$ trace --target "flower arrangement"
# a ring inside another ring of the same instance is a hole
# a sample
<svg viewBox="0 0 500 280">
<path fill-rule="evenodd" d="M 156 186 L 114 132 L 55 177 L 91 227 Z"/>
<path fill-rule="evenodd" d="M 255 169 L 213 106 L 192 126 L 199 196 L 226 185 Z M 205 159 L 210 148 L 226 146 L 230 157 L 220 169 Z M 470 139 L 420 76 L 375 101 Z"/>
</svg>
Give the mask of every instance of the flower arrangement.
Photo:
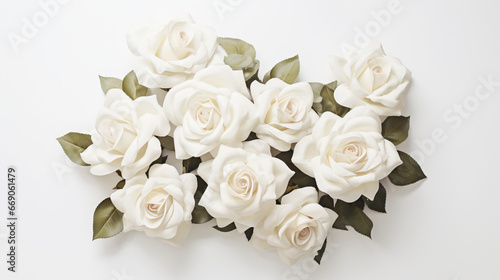
<svg viewBox="0 0 500 280">
<path fill-rule="evenodd" d="M 332 228 L 346 230 L 348 225 L 360 233 L 370 237 L 373 224 L 363 210 L 367 208 L 385 213 L 386 190 L 379 181 L 387 177 L 394 185 L 409 185 L 426 177 L 419 166 L 408 154 L 395 148 L 408 137 L 409 117 L 401 116 L 403 105 L 402 98 L 410 83 L 410 73 L 398 59 L 387 56 L 378 42 L 372 42 L 341 57 L 332 57 L 329 64 L 339 80 L 328 84 L 296 82 L 300 67 L 299 56 L 284 59 L 259 79 L 260 64 L 253 46 L 239 39 L 220 38 L 212 28 L 197 24 L 189 17 L 179 17 L 164 24 L 146 23 L 132 28 L 127 37 L 128 46 L 137 59 L 137 67 L 122 79 L 99 77 L 105 96 L 104 106 L 98 113 L 95 132 L 91 135 L 71 132 L 57 139 L 72 162 L 89 167 L 93 175 L 107 175 L 115 172 L 121 177 L 110 197 L 100 203 L 94 212 L 93 239 L 109 238 L 123 231 L 137 230 L 175 246 L 182 245 L 193 224 L 202 224 L 215 219 L 215 229 L 223 232 L 236 231 L 243 234 L 257 249 L 276 249 L 283 261 L 291 265 L 304 258 L 314 258 L 319 264 L 326 245 L 328 233 Z"/>
</svg>

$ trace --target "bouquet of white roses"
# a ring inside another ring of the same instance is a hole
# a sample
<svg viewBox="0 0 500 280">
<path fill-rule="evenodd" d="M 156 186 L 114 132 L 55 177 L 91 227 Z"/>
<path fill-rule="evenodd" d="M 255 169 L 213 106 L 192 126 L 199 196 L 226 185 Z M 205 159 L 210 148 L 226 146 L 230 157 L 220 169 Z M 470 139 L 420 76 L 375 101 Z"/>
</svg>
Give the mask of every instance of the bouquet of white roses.
<svg viewBox="0 0 500 280">
<path fill-rule="evenodd" d="M 93 134 L 69 133 L 58 139 L 68 158 L 81 165 L 90 165 L 90 172 L 95 175 L 107 175 L 115 172 L 121 177 L 110 197 L 101 202 L 94 213 L 94 239 L 111 237 L 123 231 L 138 230 L 176 246 L 181 246 L 193 224 L 203 224 L 215 218 L 215 229 L 224 232 L 235 230 L 243 234 L 258 249 L 276 249 L 285 263 L 292 264 L 303 258 L 314 258 L 319 263 L 325 248 L 329 231 L 333 228 L 346 230 L 348 226 L 369 237 L 373 224 L 364 212 L 366 208 L 385 213 L 386 190 L 379 181 L 387 176 L 394 185 L 407 185 L 426 178 L 418 164 L 407 154 L 395 148 L 408 137 L 409 117 L 401 117 L 402 97 L 410 83 L 410 73 L 398 59 L 386 56 L 379 43 L 373 42 L 360 49 L 356 49 L 344 58 L 332 57 L 330 65 L 339 80 L 328 84 L 296 82 L 300 67 L 298 55 L 281 61 L 259 79 L 259 65 L 253 46 L 239 39 L 219 38 L 212 28 L 194 23 L 190 17 L 169 20 L 166 24 L 148 23 L 132 28 L 127 39 L 129 48 L 138 58 L 137 68 L 122 79 L 99 77 L 106 100 L 96 119 L 96 130 Z"/>
</svg>

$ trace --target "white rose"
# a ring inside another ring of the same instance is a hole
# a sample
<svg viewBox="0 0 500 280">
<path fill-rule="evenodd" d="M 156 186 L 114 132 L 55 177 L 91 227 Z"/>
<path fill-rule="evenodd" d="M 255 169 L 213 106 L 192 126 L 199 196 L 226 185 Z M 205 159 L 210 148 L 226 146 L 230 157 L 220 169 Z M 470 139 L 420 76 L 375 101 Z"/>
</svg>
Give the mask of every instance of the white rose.
<svg viewBox="0 0 500 280">
<path fill-rule="evenodd" d="M 158 103 L 155 96 L 142 97 L 132 100 L 122 91 L 118 89 L 112 89 L 106 94 L 104 106 L 98 114 L 96 125 L 96 132 L 92 134 L 92 143 L 81 155 L 83 160 L 91 166 L 90 172 L 95 175 L 107 175 L 119 169 L 124 179 L 129 179 L 139 173 L 145 172 L 151 163 L 161 156 L 161 146 L 159 141 L 155 136 L 166 136 L 170 130 L 170 124 Z"/>
<path fill-rule="evenodd" d="M 312 187 L 306 187 L 292 191 L 281 199 L 281 205 L 276 205 L 270 214 L 255 227 L 251 242 L 258 249 L 264 250 L 277 249 L 279 254 L 283 261 L 290 265 L 292 265 L 303 258 L 314 257 L 323 244 L 337 216 L 337 214 L 330 209 L 325 208 L 318 204 L 319 199 L 317 191 Z"/>
<path fill-rule="evenodd" d="M 217 42 L 217 34 L 212 28 L 194 23 L 190 16 L 180 18 L 171 20 L 166 24 L 161 24 L 150 22 L 132 28 L 129 32 L 127 38 L 128 45 L 131 52 L 140 57 L 139 64 L 136 70 L 139 80 L 144 86 L 155 88 L 170 88 L 182 82 L 191 78 L 195 73 L 211 64 L 223 64 L 224 52 L 219 46 Z"/>
<path fill-rule="evenodd" d="M 349 108 L 354 108 L 360 106 L 367 106 L 380 116 L 399 116 L 404 105 L 401 99 L 407 88 L 410 82 L 411 74 L 401 63 L 399 59 L 386 56 L 379 42 L 373 41 L 363 48 L 357 49 L 352 53 L 346 56 L 346 59 L 333 56 L 330 63 L 332 69 L 334 73 L 338 77 L 340 84 L 335 91 L 334 96 L 338 103 Z"/>
<path fill-rule="evenodd" d="M 196 176 L 190 173 L 179 175 L 175 168 L 166 164 L 157 164 L 152 166 L 149 172 L 149 179 L 143 174 L 126 181 L 124 188 L 115 192 L 111 195 L 111 199 L 116 208 L 123 213 L 124 232 L 132 230 L 143 231 L 148 237 L 157 237 L 170 244 L 177 247 L 182 245 L 191 227 L 191 214 L 195 205 L 194 194 L 196 192 L 197 184 Z"/>
<path fill-rule="evenodd" d="M 212 66 L 197 73 L 192 79 L 172 88 L 167 95 L 163 106 L 168 118 L 176 127 L 174 134 L 176 157 L 181 160 L 193 156 L 198 157 L 209 152 L 215 153 L 220 145 L 225 145 L 235 147 L 241 147 L 241 142 L 247 138 L 257 121 L 255 114 L 255 105 L 250 101 L 248 91 L 245 84 L 242 71 L 234 71 L 228 66 Z"/>
<path fill-rule="evenodd" d="M 290 85 L 279 79 L 276 78 L 269 80 L 265 85 L 258 82 L 251 83 L 251 92 L 254 102 L 257 107 L 257 113 L 259 117 L 259 123 L 253 130 L 259 138 L 265 141 L 274 148 L 281 151 L 288 151 L 293 143 L 298 142 L 301 138 L 310 133 L 313 125 L 318 119 L 318 115 L 312 110 L 313 98 L 313 92 L 311 86 L 307 83 L 303 82 Z"/>
<path fill-rule="evenodd" d="M 381 127 L 380 118 L 372 111 L 365 107 L 359 107 L 352 110 L 342 118 L 330 112 L 325 112 L 313 128 L 312 135 L 306 136 L 296 144 L 292 158 L 292 162 L 304 173 L 315 178 L 319 189 L 334 198 L 349 202 L 356 201 L 362 194 L 372 201 L 379 187 L 379 181 L 388 175 L 396 167 L 402 163 L 395 147 L 390 141 L 384 139 L 381 133 Z"/>
<path fill-rule="evenodd" d="M 216 218 L 218 226 L 223 227 L 235 221 L 238 232 L 242 232 L 254 226 L 271 211 L 277 200 L 286 190 L 288 183 L 294 172 L 290 170 L 284 162 L 271 156 L 269 146 L 261 140 L 256 140 L 243 143 L 243 148 L 233 148 L 221 145 L 220 150 L 215 159 L 201 163 L 198 169 L 198 174 L 207 182 L 208 186 L 200 201 L 200 205 L 204 206 L 211 215 Z"/>
</svg>

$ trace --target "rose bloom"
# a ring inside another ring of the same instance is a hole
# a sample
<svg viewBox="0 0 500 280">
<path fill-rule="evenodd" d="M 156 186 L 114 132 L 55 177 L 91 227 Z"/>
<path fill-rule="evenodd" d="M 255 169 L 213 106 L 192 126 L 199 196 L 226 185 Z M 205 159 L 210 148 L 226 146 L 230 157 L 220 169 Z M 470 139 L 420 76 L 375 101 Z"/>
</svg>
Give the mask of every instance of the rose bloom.
<svg viewBox="0 0 500 280">
<path fill-rule="evenodd" d="M 339 104 L 351 108 L 362 106 L 367 106 L 380 116 L 399 116 L 404 105 L 401 99 L 407 89 L 411 79 L 411 73 L 401 63 L 399 59 L 387 56 L 379 42 L 373 41 L 364 47 L 356 50 L 345 58 L 346 59 L 333 56 L 330 63 L 331 68 L 341 84 L 337 88 L 334 93 L 335 98 Z"/>
<path fill-rule="evenodd" d="M 91 166 L 90 172 L 95 175 L 106 175 L 121 169 L 123 178 L 128 179 L 139 173 L 144 173 L 152 162 L 161 156 L 161 146 L 159 140 L 154 136 L 166 136 L 170 130 L 170 124 L 158 103 L 155 96 L 140 97 L 135 100 L 130 99 L 122 90 L 112 89 L 106 94 L 104 106 L 98 114 L 96 124 L 96 132 L 92 134 L 92 143 L 81 155 L 83 160 Z"/>
<path fill-rule="evenodd" d="M 337 216 L 337 214 L 330 209 L 325 208 L 318 204 L 319 200 L 317 191 L 312 187 L 304 187 L 293 191 L 286 195 L 281 200 L 281 205 L 276 205 L 272 211 L 255 227 L 251 242 L 257 249 L 266 250 L 277 249 L 280 256 L 285 263 L 292 265 L 301 259 L 314 257 L 322 246 Z"/>
<path fill-rule="evenodd" d="M 312 135 L 306 136 L 296 144 L 292 158 L 292 162 L 304 173 L 315 178 L 319 189 L 335 199 L 340 199 L 346 202 L 354 202 L 362 195 L 372 200 L 379 189 L 379 181 L 390 174 L 393 169 L 402 163 L 400 159 L 395 146 L 381 135 L 381 125 L 380 118 L 372 111 L 365 107 L 359 107 L 350 111 L 342 118 L 330 112 L 325 112 L 313 128 Z"/>
<path fill-rule="evenodd" d="M 147 87 L 158 88 L 170 88 L 178 84 L 191 78 L 196 72 L 207 67 L 208 65 L 223 64 L 224 52 L 219 46 L 217 42 L 217 34 L 212 28 L 194 23 L 190 16 L 170 20 L 167 24 L 162 24 L 150 22 L 133 27 L 129 32 L 127 36 L 128 45 L 131 52 L 140 58 L 136 71 L 140 82 Z"/>
<path fill-rule="evenodd" d="M 281 151 L 288 151 L 293 143 L 297 142 L 303 137 L 311 132 L 312 127 L 319 117 L 312 109 L 313 99 L 313 92 L 311 86 L 307 83 L 303 82 L 290 85 L 279 79 L 273 78 L 265 84 L 257 82 L 253 82 L 251 86 L 251 92 L 254 102 L 257 107 L 257 113 L 259 117 L 259 123 L 253 130 L 259 138 L 265 141 L 274 148 Z"/>
<path fill-rule="evenodd" d="M 247 138 L 257 121 L 255 114 L 255 106 L 251 101 L 241 70 L 234 71 L 228 66 L 212 66 L 197 73 L 192 79 L 172 88 L 167 94 L 163 105 L 166 114 L 169 119 L 176 127 L 174 134 L 176 157 L 180 159 L 185 159 L 193 156 L 198 157 L 210 152 L 216 153 L 220 145 L 235 147 L 241 147 L 241 142 Z"/>
<path fill-rule="evenodd" d="M 196 176 L 190 173 L 179 175 L 176 169 L 172 166 L 165 164 L 157 164 L 152 166 L 149 172 L 149 179 L 143 174 L 137 176 L 127 181 L 123 189 L 118 190 L 111 195 L 111 199 L 116 208 L 123 213 L 124 232 L 132 230 L 143 231 L 148 237 L 157 237 L 169 244 L 177 247 L 182 245 L 191 227 L 191 214 L 195 206 L 194 193 L 196 192 L 197 184 Z"/>
<path fill-rule="evenodd" d="M 209 213 L 216 218 L 218 226 L 224 227 L 234 222 L 239 232 L 243 232 L 247 229 L 256 225 L 261 219 L 269 214 L 275 204 L 277 199 L 283 195 L 286 190 L 288 183 L 294 172 L 290 170 L 286 164 L 280 160 L 271 156 L 270 147 L 264 142 L 260 140 L 255 140 L 244 143 L 243 148 L 233 148 L 222 145 L 215 159 L 203 162 L 199 165 L 198 174 L 207 182 L 208 186 L 200 201 L 200 205 L 204 206 Z"/>
</svg>

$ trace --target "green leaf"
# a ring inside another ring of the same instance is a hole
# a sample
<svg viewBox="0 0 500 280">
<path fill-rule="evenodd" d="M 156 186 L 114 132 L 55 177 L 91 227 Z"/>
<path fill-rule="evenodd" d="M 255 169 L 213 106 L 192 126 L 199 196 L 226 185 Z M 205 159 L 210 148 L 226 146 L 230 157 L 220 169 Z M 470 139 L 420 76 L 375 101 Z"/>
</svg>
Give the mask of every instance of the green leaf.
<svg viewBox="0 0 500 280">
<path fill-rule="evenodd" d="M 218 38 L 218 42 L 224 49 L 228 55 L 224 59 L 225 64 L 229 65 L 234 70 L 242 70 L 244 74 L 245 80 L 250 84 L 254 80 L 258 80 L 257 73 L 260 66 L 260 62 L 256 58 L 256 52 L 254 47 L 250 44 L 244 41 L 239 39 L 229 38 Z"/>
<path fill-rule="evenodd" d="M 161 157 L 161 161 L 160 164 L 165 164 L 168 159 L 168 155 L 163 156 L 165 157 Z"/>
<path fill-rule="evenodd" d="M 253 226 L 252 228 L 247 229 L 244 233 L 248 241 L 250 241 L 254 231 L 254 230 Z"/>
<path fill-rule="evenodd" d="M 264 76 L 262 81 L 264 84 L 268 82 L 271 78 L 271 70 L 267 72 Z"/>
<path fill-rule="evenodd" d="M 132 71 L 127 74 L 123 80 L 122 87 L 124 92 L 133 100 L 143 96 L 146 96 L 148 88 L 143 86 L 139 84 L 137 77 L 134 71 Z"/>
<path fill-rule="evenodd" d="M 149 173 L 152 166 L 157 164 L 161 164 L 163 163 L 163 159 L 160 154 L 160 156 L 150 164 L 146 172 L 146 175 L 149 179 Z"/>
<path fill-rule="evenodd" d="M 163 159 L 160 155 L 157 159 L 150 164 L 150 167 L 156 164 L 161 164 L 163 163 Z"/>
<path fill-rule="evenodd" d="M 175 151 L 174 143 L 174 139 L 170 136 L 165 136 L 163 137 L 156 137 L 158 138 L 160 142 L 162 147 L 166 149 L 171 151 Z"/>
<path fill-rule="evenodd" d="M 364 208 L 364 206 L 365 204 L 362 197 L 359 198 L 359 199 L 354 202 L 352 202 L 353 205 L 361 209 L 362 211 Z"/>
<path fill-rule="evenodd" d="M 338 82 L 336 81 L 334 81 L 328 84 L 325 84 L 325 86 L 333 91 L 335 91 L 336 87 L 337 89 Z"/>
<path fill-rule="evenodd" d="M 286 152 L 282 152 L 275 156 L 277 158 L 283 161 L 291 170 L 295 172 L 295 173 L 291 178 L 288 184 L 288 186 L 297 186 L 300 188 L 308 186 L 312 186 L 316 188 L 317 188 L 317 185 L 315 179 L 309 176 L 304 173 L 292 163 L 291 159 L 293 154 L 293 150 L 290 150 Z"/>
<path fill-rule="evenodd" d="M 202 224 L 207 222 L 213 219 L 213 217 L 207 212 L 206 208 L 200 205 L 196 205 L 193 210 L 192 215 L 192 223 L 197 224 Z"/>
<path fill-rule="evenodd" d="M 225 227 L 222 227 L 222 228 L 218 226 L 217 225 L 213 226 L 213 228 L 221 232 L 228 232 L 232 231 L 236 229 L 236 225 L 234 223 L 234 222 Z"/>
<path fill-rule="evenodd" d="M 289 184 L 286 189 L 284 194 L 282 195 L 285 195 L 291 192 L 296 189 L 297 189 L 301 188 L 297 185 L 293 185 Z"/>
<path fill-rule="evenodd" d="M 255 60 L 253 64 L 250 66 L 243 69 L 245 80 L 247 83 L 247 88 L 253 81 L 257 80 L 258 82 L 258 73 L 260 65 L 260 62 L 257 60 Z"/>
<path fill-rule="evenodd" d="M 345 230 L 347 231 L 348 230 L 346 226 L 348 225 L 347 222 L 348 221 L 345 221 L 344 215 L 340 213 L 344 209 L 335 209 L 335 211 L 338 215 L 338 216 L 334 223 L 332 227 L 336 229 Z"/>
<path fill-rule="evenodd" d="M 123 186 L 124 188 L 126 182 L 125 179 L 123 179 L 117 183 L 117 185 L 112 189 L 116 190 L 123 189 Z"/>
<path fill-rule="evenodd" d="M 323 112 L 322 104 L 321 103 L 322 99 L 321 94 L 320 95 L 322 89 L 324 86 L 322 83 L 312 82 L 310 83 L 309 83 L 312 89 L 313 93 L 313 104 L 312 106 L 315 111 L 319 114 L 321 113 L 319 112 Z"/>
<path fill-rule="evenodd" d="M 371 238 L 371 231 L 373 227 L 373 222 L 369 218 L 363 211 L 362 209 L 357 206 L 353 203 L 347 203 L 339 199 L 334 206 L 334 210 L 339 216 L 332 227 L 339 229 L 346 230 L 346 226 L 350 226 L 354 228 L 358 232 L 366 236 Z"/>
<path fill-rule="evenodd" d="M 183 173 L 189 173 L 197 169 L 199 165 L 201 162 L 201 158 L 197 157 L 192 157 L 190 158 L 185 160 L 184 159 L 182 163 L 183 165 Z"/>
<path fill-rule="evenodd" d="M 317 254 L 314 258 L 314 259 L 318 264 L 319 266 L 321 262 L 321 260 L 322 258 L 326 248 L 327 243 L 327 239 L 326 238 L 321 248 L 319 249 L 321 250 L 318 250 Z"/>
<path fill-rule="evenodd" d="M 311 82 L 309 83 L 312 89 L 313 93 L 313 102 L 316 103 L 320 103 L 322 100 L 321 91 L 325 85 L 321 83 L 315 82 Z"/>
<path fill-rule="evenodd" d="M 251 132 L 250 131 L 249 137 L 248 135 L 247 139 L 245 139 L 245 143 L 246 142 L 254 140 L 259 139 L 256 134 L 257 133 Z"/>
<path fill-rule="evenodd" d="M 291 85 L 296 79 L 299 73 L 300 69 L 300 64 L 299 57 L 297 54 L 296 56 L 286 59 L 280 62 L 273 67 L 270 72 L 269 79 L 268 80 L 274 78 L 278 78 Z"/>
<path fill-rule="evenodd" d="M 57 138 L 57 140 L 63 149 L 65 153 L 70 159 L 72 161 L 77 164 L 84 166 L 88 166 L 90 164 L 85 163 L 81 157 L 81 153 L 87 149 L 92 144 L 91 135 L 86 134 L 71 132 L 61 137 Z"/>
<path fill-rule="evenodd" d="M 192 213 L 192 222 L 196 224 L 200 224 L 205 223 L 213 219 L 213 218 L 207 211 L 205 207 L 199 205 L 199 202 L 205 191 L 207 187 L 207 185 L 205 181 L 198 175 L 196 175 L 197 181 L 197 189 L 194 195 L 195 202 L 195 206 Z"/>
<path fill-rule="evenodd" d="M 252 65 L 254 61 L 252 58 L 246 55 L 236 54 L 231 54 L 224 58 L 224 63 L 230 66 L 235 70 L 240 70 Z"/>
<path fill-rule="evenodd" d="M 375 211 L 383 213 L 386 213 L 385 204 L 386 206 L 386 190 L 383 185 L 379 182 L 379 189 L 374 198 L 373 201 L 372 201 L 367 198 L 363 196 L 363 199 L 367 207 Z"/>
<path fill-rule="evenodd" d="M 320 94 L 322 98 L 321 104 L 322 106 L 322 112 L 317 112 L 320 114 L 327 111 L 331 112 L 341 117 L 348 113 L 350 109 L 341 105 L 337 103 L 334 97 L 334 92 L 337 86 L 337 81 L 333 82 L 325 85 L 321 90 Z"/>
<path fill-rule="evenodd" d="M 399 156 L 403 162 L 400 166 L 396 167 L 388 176 L 392 183 L 399 186 L 403 186 L 415 183 L 423 179 L 427 178 L 418 163 L 409 155 L 401 151 L 398 151 Z"/>
<path fill-rule="evenodd" d="M 103 91 L 105 94 L 111 89 L 122 89 L 122 80 L 121 80 L 117 78 L 109 77 L 105 77 L 99 76 L 101 87 Z"/>
<path fill-rule="evenodd" d="M 107 198 L 100 203 L 97 207 L 94 213 L 93 230 L 93 240 L 97 239 L 113 237 L 119 233 L 123 230 L 123 213 L 117 210 L 115 206 L 112 203 L 111 199 Z"/>
<path fill-rule="evenodd" d="M 250 44 L 242 40 L 233 38 L 226 38 L 218 37 L 218 42 L 228 55 L 235 54 L 245 55 L 249 57 L 253 60 L 256 56 L 256 52 L 254 47 Z"/>
<path fill-rule="evenodd" d="M 198 175 L 196 175 L 197 181 L 197 189 L 194 195 L 195 200 L 196 204 L 198 204 L 207 187 L 207 183 Z"/>
<path fill-rule="evenodd" d="M 232 54 L 224 59 L 225 64 L 229 65 L 233 70 L 242 70 L 244 75 L 245 80 L 247 83 L 247 88 L 254 80 L 258 80 L 257 74 L 260 66 L 260 62 L 251 58 L 248 56 L 236 54 Z"/>
<path fill-rule="evenodd" d="M 410 117 L 398 116 L 390 116 L 383 122 L 382 127 L 382 134 L 384 138 L 390 141 L 395 145 L 399 144 L 406 140 L 408 136 L 409 127 L 409 123 Z"/>
<path fill-rule="evenodd" d="M 319 204 L 325 208 L 327 208 L 333 210 L 334 208 L 334 202 L 332 198 L 328 195 L 324 195 L 320 198 L 319 203 Z"/>
</svg>

